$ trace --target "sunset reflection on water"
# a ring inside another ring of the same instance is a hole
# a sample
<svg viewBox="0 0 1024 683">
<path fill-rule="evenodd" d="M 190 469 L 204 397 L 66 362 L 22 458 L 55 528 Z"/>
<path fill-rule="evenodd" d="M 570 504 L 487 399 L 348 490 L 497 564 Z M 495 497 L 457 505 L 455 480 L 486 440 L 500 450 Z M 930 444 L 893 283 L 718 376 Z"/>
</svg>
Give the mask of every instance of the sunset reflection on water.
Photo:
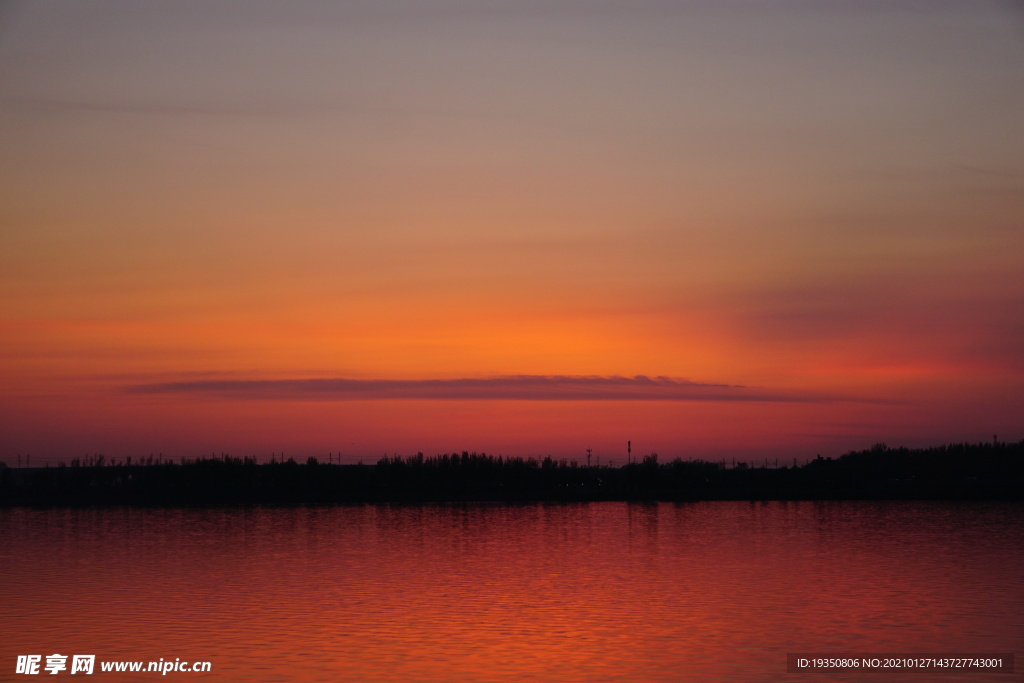
<svg viewBox="0 0 1024 683">
<path fill-rule="evenodd" d="M 214 670 L 202 680 L 333 681 L 589 681 L 806 680 L 785 672 L 787 651 L 1012 652 L 1024 645 L 1024 555 L 1020 504 L 868 503 L 803 503 L 772 503 L 372 506 L 327 508 L 0 510 L 0 529 L 8 540 L 0 561 L 0 610 L 4 625 L 3 665 L 10 674 L 17 654 L 94 653 L 102 659 L 209 659 Z"/>
</svg>

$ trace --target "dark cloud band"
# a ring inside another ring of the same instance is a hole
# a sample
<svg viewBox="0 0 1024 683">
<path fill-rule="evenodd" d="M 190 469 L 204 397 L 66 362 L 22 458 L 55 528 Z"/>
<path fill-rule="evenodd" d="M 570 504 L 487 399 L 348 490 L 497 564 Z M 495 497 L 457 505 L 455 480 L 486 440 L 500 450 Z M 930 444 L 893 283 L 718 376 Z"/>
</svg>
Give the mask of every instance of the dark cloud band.
<svg viewBox="0 0 1024 683">
<path fill-rule="evenodd" d="M 386 399 L 578 401 L 598 400 L 743 401 L 816 401 L 823 398 L 783 393 L 735 385 L 703 383 L 668 377 L 576 376 L 517 375 L 483 378 L 429 379 L 408 380 L 378 379 L 316 378 L 258 380 L 218 379 L 140 384 L 128 388 L 134 393 L 157 394 L 204 394 L 240 398 L 290 400 L 363 400 Z"/>
</svg>

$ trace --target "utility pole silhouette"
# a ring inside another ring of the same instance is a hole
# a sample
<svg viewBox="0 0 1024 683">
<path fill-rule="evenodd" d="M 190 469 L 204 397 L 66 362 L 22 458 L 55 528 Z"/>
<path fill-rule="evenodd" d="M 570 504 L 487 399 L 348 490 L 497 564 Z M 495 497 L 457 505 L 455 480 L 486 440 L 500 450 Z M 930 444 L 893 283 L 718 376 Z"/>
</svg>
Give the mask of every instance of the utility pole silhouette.
<svg viewBox="0 0 1024 683">
<path fill-rule="evenodd" d="M 589 468 L 591 465 L 591 460 L 592 448 L 588 448 L 586 449 L 587 455 L 587 467 Z"/>
<path fill-rule="evenodd" d="M 627 441 L 627 464 L 631 464 L 631 441 Z"/>
</svg>

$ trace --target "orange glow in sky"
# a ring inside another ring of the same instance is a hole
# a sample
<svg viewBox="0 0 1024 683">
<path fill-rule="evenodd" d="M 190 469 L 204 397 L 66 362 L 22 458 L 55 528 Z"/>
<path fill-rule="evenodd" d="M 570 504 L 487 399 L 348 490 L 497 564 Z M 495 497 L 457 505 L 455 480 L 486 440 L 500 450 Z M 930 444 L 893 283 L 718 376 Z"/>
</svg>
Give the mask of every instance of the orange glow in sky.
<svg viewBox="0 0 1024 683">
<path fill-rule="evenodd" d="M 1024 224 L 1024 35 L 1009 5 L 819 7 L 793 2 L 568 4 L 548 7 L 511 0 L 490 10 L 451 0 L 426 7 L 400 0 L 365 6 L 306 0 L 282 12 L 274 3 L 254 2 L 243 18 L 227 5 L 156 2 L 126 10 L 116 3 L 17 5 L 0 13 L 0 118 L 0 460 L 31 452 L 40 464 L 96 452 L 119 458 L 141 452 L 326 455 L 373 461 L 383 454 L 461 450 L 581 458 L 587 448 L 621 462 L 626 441 L 663 457 L 815 457 L 884 442 L 909 445 L 1024 437 Z"/>
</svg>

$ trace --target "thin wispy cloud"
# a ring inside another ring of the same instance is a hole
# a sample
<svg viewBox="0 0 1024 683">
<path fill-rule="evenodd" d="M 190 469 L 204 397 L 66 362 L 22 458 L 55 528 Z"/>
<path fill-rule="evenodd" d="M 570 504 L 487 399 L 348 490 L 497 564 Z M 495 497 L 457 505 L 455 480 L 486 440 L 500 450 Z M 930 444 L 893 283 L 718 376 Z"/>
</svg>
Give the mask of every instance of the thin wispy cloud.
<svg viewBox="0 0 1024 683">
<path fill-rule="evenodd" d="M 625 401 L 820 401 L 828 398 L 737 385 L 702 383 L 677 378 L 637 376 L 514 375 L 480 378 L 430 379 L 363 379 L 329 378 L 273 379 L 215 379 L 137 384 L 129 387 L 129 392 L 149 394 L 195 394 L 247 399 L 298 400 L 364 400 L 397 399 L 455 400 L 598 401 L 604 400 Z"/>
</svg>

